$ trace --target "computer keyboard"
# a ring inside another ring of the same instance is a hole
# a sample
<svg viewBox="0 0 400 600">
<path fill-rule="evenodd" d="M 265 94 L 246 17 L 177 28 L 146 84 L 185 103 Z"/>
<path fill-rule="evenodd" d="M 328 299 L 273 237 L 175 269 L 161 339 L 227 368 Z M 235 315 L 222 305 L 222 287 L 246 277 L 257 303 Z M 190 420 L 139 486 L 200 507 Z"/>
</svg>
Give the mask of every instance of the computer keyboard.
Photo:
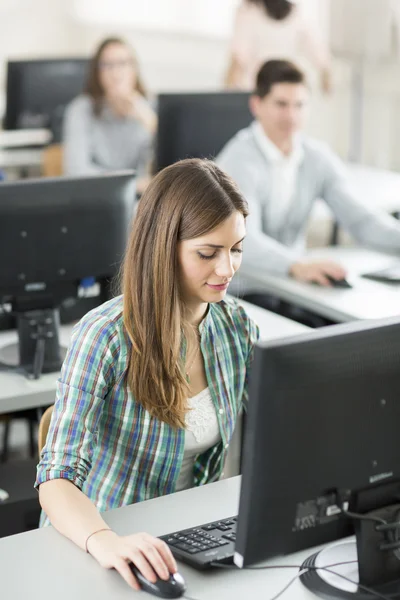
<svg viewBox="0 0 400 600">
<path fill-rule="evenodd" d="M 391 266 L 381 270 L 367 273 L 364 273 L 362 276 L 365 278 L 374 279 L 372 280 L 387 282 L 396 283 L 400 283 L 400 264 L 395 265 Z"/>
<path fill-rule="evenodd" d="M 209 568 L 216 562 L 227 564 L 233 563 L 233 558 L 235 549 L 237 516 L 222 520 L 212 522 L 193 528 L 183 530 L 159 537 L 167 543 L 176 558 L 196 568 L 201 570 Z"/>
</svg>

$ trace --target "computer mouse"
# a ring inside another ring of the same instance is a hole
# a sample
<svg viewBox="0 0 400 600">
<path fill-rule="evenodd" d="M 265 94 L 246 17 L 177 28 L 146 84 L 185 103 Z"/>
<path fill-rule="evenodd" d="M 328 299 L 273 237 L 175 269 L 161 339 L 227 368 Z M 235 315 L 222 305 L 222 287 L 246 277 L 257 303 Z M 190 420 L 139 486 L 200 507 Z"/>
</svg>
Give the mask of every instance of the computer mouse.
<svg viewBox="0 0 400 600">
<path fill-rule="evenodd" d="M 182 576 L 178 573 L 171 574 L 169 580 L 164 580 L 159 577 L 155 583 L 151 582 L 144 577 L 139 569 L 132 563 L 130 563 L 130 568 L 137 579 L 142 590 L 159 598 L 173 599 L 182 597 L 186 590 L 185 582 Z"/>
<path fill-rule="evenodd" d="M 347 289 L 352 288 L 352 286 L 345 278 L 341 279 L 336 279 L 329 275 L 325 274 L 325 276 L 329 281 L 332 287 L 337 288 Z"/>
<path fill-rule="evenodd" d="M 6 493 L 6 490 L 0 488 L 0 502 L 5 501 L 9 498 L 9 495 L 7 491 Z"/>
</svg>

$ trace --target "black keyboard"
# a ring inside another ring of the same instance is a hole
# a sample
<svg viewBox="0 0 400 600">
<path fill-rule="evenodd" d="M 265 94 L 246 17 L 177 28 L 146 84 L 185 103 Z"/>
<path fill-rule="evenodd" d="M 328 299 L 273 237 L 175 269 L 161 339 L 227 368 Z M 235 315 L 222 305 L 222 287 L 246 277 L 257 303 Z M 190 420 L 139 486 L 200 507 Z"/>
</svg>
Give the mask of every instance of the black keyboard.
<svg viewBox="0 0 400 600">
<path fill-rule="evenodd" d="M 395 283 L 400 283 L 400 265 L 397 264 L 390 267 L 377 271 L 362 274 L 363 277 L 379 281 Z"/>
<path fill-rule="evenodd" d="M 214 562 L 226 564 L 233 564 L 233 558 L 235 549 L 237 516 L 230 518 L 205 524 L 197 527 L 176 532 L 160 537 L 163 541 L 167 543 L 176 558 L 200 570 L 210 568 Z"/>
</svg>

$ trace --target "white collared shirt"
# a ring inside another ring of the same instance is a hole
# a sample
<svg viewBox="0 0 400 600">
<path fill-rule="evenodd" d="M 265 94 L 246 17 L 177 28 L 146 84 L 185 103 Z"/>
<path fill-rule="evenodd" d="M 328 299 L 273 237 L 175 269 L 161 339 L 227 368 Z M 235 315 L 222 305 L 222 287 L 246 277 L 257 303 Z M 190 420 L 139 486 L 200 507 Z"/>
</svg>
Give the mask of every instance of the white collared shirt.
<svg viewBox="0 0 400 600">
<path fill-rule="evenodd" d="M 263 153 L 271 168 L 271 177 L 269 199 L 268 204 L 265 208 L 266 213 L 264 216 L 268 223 L 268 229 L 273 237 L 277 236 L 280 230 L 284 225 L 292 203 L 296 188 L 299 167 L 303 159 L 304 153 L 300 140 L 294 137 L 292 152 L 288 155 L 283 154 L 273 142 L 266 135 L 261 125 L 258 121 L 254 121 L 251 125 L 256 142 Z"/>
</svg>

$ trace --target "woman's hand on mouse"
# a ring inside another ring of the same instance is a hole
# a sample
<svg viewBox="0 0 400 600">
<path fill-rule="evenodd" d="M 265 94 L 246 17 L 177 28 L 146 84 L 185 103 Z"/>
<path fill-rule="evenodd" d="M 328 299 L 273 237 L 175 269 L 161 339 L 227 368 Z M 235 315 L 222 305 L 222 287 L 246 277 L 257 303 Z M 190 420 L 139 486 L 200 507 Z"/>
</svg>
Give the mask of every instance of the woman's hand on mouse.
<svg viewBox="0 0 400 600">
<path fill-rule="evenodd" d="M 169 548 L 165 542 L 146 533 L 140 533 L 121 537 L 111 530 L 100 531 L 91 537 L 87 545 L 88 552 L 97 560 L 102 567 L 109 569 L 114 568 L 132 588 L 139 591 L 140 587 L 137 580 L 133 574 L 129 565 L 130 561 L 139 569 L 145 578 L 154 583 L 158 577 L 167 581 L 171 573 L 177 572 L 176 562 Z"/>
</svg>

